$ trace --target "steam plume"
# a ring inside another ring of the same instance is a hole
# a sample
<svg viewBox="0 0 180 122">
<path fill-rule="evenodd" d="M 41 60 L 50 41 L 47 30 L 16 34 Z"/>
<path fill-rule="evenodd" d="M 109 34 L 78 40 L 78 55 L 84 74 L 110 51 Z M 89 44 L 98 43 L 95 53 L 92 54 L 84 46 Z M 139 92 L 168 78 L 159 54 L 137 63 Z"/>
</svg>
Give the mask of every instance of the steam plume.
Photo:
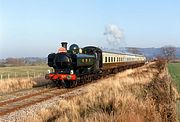
<svg viewBox="0 0 180 122">
<path fill-rule="evenodd" d="M 119 29 L 117 25 L 109 24 L 111 25 L 107 25 L 105 29 L 104 35 L 108 36 L 107 37 L 107 40 L 109 44 L 114 46 L 120 43 L 123 37 L 123 32 Z"/>
</svg>

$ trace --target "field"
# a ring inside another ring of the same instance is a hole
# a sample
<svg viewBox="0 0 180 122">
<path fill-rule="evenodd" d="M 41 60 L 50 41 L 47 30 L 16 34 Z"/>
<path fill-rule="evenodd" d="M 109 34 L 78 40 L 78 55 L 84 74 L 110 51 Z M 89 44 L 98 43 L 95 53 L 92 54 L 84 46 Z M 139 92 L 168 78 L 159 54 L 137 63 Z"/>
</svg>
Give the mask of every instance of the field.
<svg viewBox="0 0 180 122">
<path fill-rule="evenodd" d="M 37 86 L 41 86 L 50 82 L 49 80 L 45 80 L 45 74 L 49 72 L 46 70 L 52 69 L 45 65 L 39 65 L 37 66 L 25 66 L 7 67 L 1 67 L 0 70 L 0 94 L 5 93 L 17 91 L 19 90 L 32 88 Z"/>
<path fill-rule="evenodd" d="M 40 65 L 38 66 L 24 66 L 8 67 L 0 67 L 0 79 L 14 78 L 25 77 L 35 77 L 41 75 L 39 76 L 46 74 L 48 69 L 52 69 L 50 68 L 46 65 Z"/>
<path fill-rule="evenodd" d="M 170 63 L 168 66 L 169 71 L 171 75 L 177 86 L 177 88 L 180 94 L 180 63 Z"/>
</svg>

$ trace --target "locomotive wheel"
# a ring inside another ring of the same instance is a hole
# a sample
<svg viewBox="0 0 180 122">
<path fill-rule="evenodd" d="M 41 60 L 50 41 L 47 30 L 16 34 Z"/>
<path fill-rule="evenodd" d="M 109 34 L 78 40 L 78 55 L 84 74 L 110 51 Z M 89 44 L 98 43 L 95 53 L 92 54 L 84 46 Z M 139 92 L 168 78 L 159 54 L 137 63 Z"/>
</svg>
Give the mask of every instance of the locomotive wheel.
<svg viewBox="0 0 180 122">
<path fill-rule="evenodd" d="M 80 78 L 80 84 L 84 84 L 85 82 L 85 78 L 86 77 L 82 76 Z"/>
<path fill-rule="evenodd" d="M 65 88 L 70 88 L 70 82 L 66 81 L 62 81 L 64 89 Z"/>
<path fill-rule="evenodd" d="M 95 80 L 98 80 L 99 78 L 98 74 L 95 74 L 94 77 Z"/>
<path fill-rule="evenodd" d="M 75 80 L 74 82 L 74 86 L 75 88 L 78 84 L 77 80 Z"/>
<path fill-rule="evenodd" d="M 92 80 L 92 75 L 89 75 L 89 82 L 93 81 Z"/>
<path fill-rule="evenodd" d="M 88 75 L 85 75 L 84 78 L 85 83 L 87 83 L 89 80 Z"/>
<path fill-rule="evenodd" d="M 62 85 L 60 81 L 56 80 L 57 81 L 54 81 L 55 86 L 60 88 Z"/>
<path fill-rule="evenodd" d="M 64 81 L 63 86 L 66 88 L 70 88 L 78 86 L 77 85 L 77 81 L 76 80 L 74 81 Z"/>
</svg>

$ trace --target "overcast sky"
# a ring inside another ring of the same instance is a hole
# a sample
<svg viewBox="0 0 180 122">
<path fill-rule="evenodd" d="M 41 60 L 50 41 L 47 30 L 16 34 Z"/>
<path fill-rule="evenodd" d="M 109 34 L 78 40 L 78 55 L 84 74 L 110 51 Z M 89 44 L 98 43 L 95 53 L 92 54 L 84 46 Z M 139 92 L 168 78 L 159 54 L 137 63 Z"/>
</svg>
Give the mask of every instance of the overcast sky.
<svg viewBox="0 0 180 122">
<path fill-rule="evenodd" d="M 75 43 L 82 47 L 88 45 L 93 45 L 101 47 L 107 47 L 112 46 L 106 41 L 107 37 L 104 34 L 106 26 L 110 24 L 116 25 L 123 33 L 122 46 L 145 47 L 160 47 L 165 45 L 180 46 L 180 0 L 0 0 L 0 58 L 13 57 L 24 57 L 33 56 L 44 57 L 48 55 L 48 53 L 55 52 L 60 45 L 60 41 L 68 41 L 69 45 Z"/>
</svg>

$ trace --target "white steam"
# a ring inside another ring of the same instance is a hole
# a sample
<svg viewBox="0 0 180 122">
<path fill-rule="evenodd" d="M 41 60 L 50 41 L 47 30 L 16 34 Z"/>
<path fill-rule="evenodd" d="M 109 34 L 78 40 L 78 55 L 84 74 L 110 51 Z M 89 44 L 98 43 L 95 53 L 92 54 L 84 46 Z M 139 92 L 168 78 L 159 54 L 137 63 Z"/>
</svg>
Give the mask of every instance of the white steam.
<svg viewBox="0 0 180 122">
<path fill-rule="evenodd" d="M 122 30 L 119 29 L 117 25 L 109 24 L 111 25 L 107 25 L 105 28 L 104 36 L 105 34 L 107 36 L 107 40 L 110 45 L 115 46 L 116 44 L 116 47 L 119 43 L 120 45 L 120 43 L 123 38 L 123 34 Z"/>
</svg>

